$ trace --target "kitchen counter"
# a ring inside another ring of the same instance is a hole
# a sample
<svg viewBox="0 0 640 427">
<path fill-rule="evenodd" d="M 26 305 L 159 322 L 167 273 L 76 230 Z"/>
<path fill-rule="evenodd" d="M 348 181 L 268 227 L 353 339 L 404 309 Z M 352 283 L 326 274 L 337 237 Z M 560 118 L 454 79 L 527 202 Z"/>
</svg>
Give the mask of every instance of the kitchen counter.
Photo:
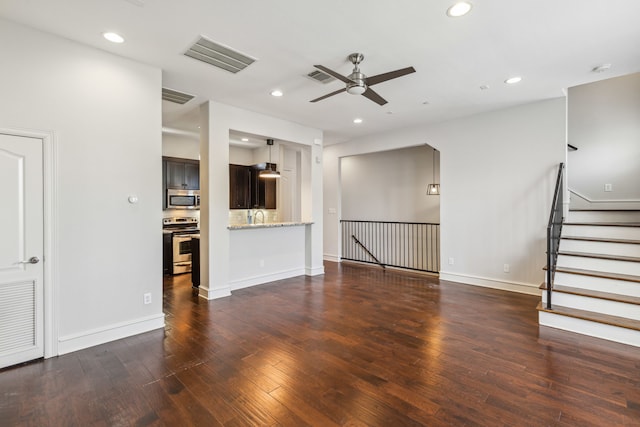
<svg viewBox="0 0 640 427">
<path fill-rule="evenodd" d="M 252 229 L 269 228 L 286 227 L 299 226 L 310 225 L 314 222 L 280 222 L 278 223 L 274 223 L 242 224 L 238 224 L 230 225 L 227 227 L 229 230 Z"/>
</svg>

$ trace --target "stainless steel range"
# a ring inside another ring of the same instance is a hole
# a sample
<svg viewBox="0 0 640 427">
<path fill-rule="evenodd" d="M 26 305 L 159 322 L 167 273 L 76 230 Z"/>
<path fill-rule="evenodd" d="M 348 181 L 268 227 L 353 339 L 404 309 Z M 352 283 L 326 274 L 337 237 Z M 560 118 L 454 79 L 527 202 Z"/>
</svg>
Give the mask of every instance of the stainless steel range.
<svg viewBox="0 0 640 427">
<path fill-rule="evenodd" d="M 163 234 L 171 234 L 171 244 L 170 249 L 164 249 L 170 251 L 171 258 L 170 265 L 170 271 L 172 275 L 191 272 L 192 268 L 192 262 L 191 239 L 192 235 L 199 233 L 199 226 L 198 219 L 194 217 L 172 217 L 163 219 Z"/>
</svg>

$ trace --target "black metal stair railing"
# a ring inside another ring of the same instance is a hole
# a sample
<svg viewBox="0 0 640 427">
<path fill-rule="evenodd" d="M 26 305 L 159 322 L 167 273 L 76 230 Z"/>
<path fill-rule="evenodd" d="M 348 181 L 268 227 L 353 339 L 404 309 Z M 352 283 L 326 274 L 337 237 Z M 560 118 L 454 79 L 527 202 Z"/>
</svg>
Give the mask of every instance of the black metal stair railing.
<svg viewBox="0 0 640 427">
<path fill-rule="evenodd" d="M 553 282 L 555 274 L 558 254 L 562 227 L 564 221 L 563 212 L 564 206 L 563 197 L 564 163 L 560 163 L 556 183 L 547 230 L 547 255 L 546 278 L 546 290 L 547 296 L 546 309 L 552 309 L 552 294 Z"/>
<path fill-rule="evenodd" d="M 438 273 L 440 266 L 440 241 L 439 224 L 431 223 L 350 220 L 341 220 L 342 244 L 341 259 L 346 260 L 377 264 L 383 267 L 387 266 L 412 270 Z"/>
</svg>

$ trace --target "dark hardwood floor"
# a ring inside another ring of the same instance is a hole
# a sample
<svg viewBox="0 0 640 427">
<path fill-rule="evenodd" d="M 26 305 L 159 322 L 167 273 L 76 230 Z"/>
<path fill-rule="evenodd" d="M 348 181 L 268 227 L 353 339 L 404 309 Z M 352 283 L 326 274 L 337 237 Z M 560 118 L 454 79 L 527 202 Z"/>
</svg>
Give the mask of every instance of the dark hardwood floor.
<svg viewBox="0 0 640 427">
<path fill-rule="evenodd" d="M 358 266 L 327 263 L 325 276 L 295 278 L 237 291 L 230 297 L 210 302 L 193 295 L 187 275 L 165 281 L 166 328 L 62 356 L 0 371 L 0 425 L 67 426 L 161 425 L 238 426 L 304 425 L 393 426 L 419 425 L 434 426 L 640 426 L 640 351 L 636 348 L 537 326 L 536 297 L 463 285 Z"/>
</svg>

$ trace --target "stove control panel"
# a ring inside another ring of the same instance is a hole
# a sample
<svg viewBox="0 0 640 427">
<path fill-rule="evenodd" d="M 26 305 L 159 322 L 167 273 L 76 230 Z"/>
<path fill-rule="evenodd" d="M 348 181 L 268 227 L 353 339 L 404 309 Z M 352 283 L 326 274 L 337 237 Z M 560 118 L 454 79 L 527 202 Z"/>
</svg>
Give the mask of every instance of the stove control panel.
<svg viewBox="0 0 640 427">
<path fill-rule="evenodd" d="M 163 218 L 163 224 L 164 226 L 171 225 L 176 225 L 180 224 L 187 225 L 197 225 L 198 223 L 198 218 L 194 217 L 170 217 L 166 218 Z"/>
</svg>

